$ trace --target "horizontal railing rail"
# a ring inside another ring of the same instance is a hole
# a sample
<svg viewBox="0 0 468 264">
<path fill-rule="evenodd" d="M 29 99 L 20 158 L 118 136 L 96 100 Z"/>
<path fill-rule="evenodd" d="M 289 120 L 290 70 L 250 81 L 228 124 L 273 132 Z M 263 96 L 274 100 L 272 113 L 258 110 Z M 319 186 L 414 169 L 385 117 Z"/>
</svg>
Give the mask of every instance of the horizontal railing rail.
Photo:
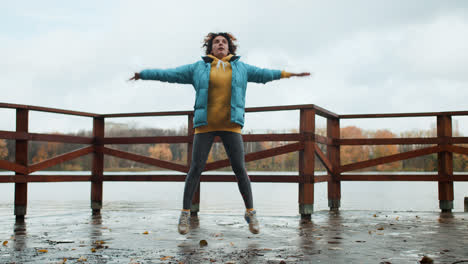
<svg viewBox="0 0 468 264">
<path fill-rule="evenodd" d="M 452 137 L 451 116 L 468 116 L 468 111 L 412 113 L 362 114 L 339 115 L 313 104 L 303 105 L 272 106 L 246 108 L 247 113 L 275 111 L 298 111 L 300 116 L 298 133 L 252 134 L 242 134 L 244 142 L 283 142 L 278 147 L 245 154 L 245 161 L 250 162 L 295 152 L 300 153 L 297 175 L 286 174 L 272 175 L 267 172 L 250 176 L 251 182 L 269 182 L 298 183 L 300 211 L 302 216 L 308 217 L 313 210 L 314 183 L 327 182 L 330 209 L 340 208 L 341 181 L 439 181 L 439 194 L 440 208 L 444 211 L 453 209 L 453 181 L 468 181 L 468 173 L 453 174 L 453 154 L 468 155 L 468 148 L 460 145 L 468 143 L 468 137 Z M 0 103 L 0 108 L 16 110 L 16 131 L 0 131 L 0 139 L 14 140 L 16 145 L 15 161 L 0 160 L 0 169 L 14 172 L 16 175 L 0 175 L 0 183 L 15 183 L 15 216 L 20 217 L 25 216 L 27 200 L 27 182 L 92 182 L 91 196 L 93 212 L 99 212 L 102 206 L 102 183 L 108 181 L 185 181 L 185 175 L 189 169 L 193 140 L 193 129 L 188 129 L 187 135 L 169 136 L 110 137 L 105 135 L 105 120 L 116 118 L 156 117 L 167 116 L 186 116 L 188 128 L 193 127 L 193 111 L 177 111 L 99 114 L 27 105 Z M 392 118 L 412 118 L 414 117 L 432 117 L 437 119 L 437 137 L 427 137 L 383 138 L 341 138 L 340 133 L 340 119 Z M 93 136 L 79 136 L 44 133 L 29 133 L 29 111 L 79 116 L 93 119 Z M 370 146 L 372 145 L 421 145 L 423 148 L 341 165 L 341 146 Z M 187 144 L 187 163 L 182 164 L 117 149 L 110 145 L 161 144 Z M 372 173 L 363 173 L 359 171 L 385 164 L 424 156 L 433 154 L 437 155 L 437 172 L 405 173 L 392 174 L 383 172 Z M 176 174 L 120 174 L 104 173 L 104 156 L 111 156 L 173 171 Z M 86 145 L 82 148 L 31 164 L 28 161 L 28 144 L 32 141 L 54 142 Z M 56 175 L 35 173 L 86 155 L 92 155 L 92 169 L 90 175 Z M 202 173 L 201 182 L 235 182 L 236 178 L 232 175 Z M 204 171 L 213 171 L 230 166 L 229 160 L 225 159 L 207 163 Z M 327 135 L 317 135 L 315 127 L 316 115 L 325 118 L 327 122 Z M 325 170 L 325 175 L 316 175 L 315 157 L 319 160 Z M 194 199 L 194 212 L 198 212 L 199 188 Z M 216 137 L 215 142 L 221 141 Z"/>
</svg>

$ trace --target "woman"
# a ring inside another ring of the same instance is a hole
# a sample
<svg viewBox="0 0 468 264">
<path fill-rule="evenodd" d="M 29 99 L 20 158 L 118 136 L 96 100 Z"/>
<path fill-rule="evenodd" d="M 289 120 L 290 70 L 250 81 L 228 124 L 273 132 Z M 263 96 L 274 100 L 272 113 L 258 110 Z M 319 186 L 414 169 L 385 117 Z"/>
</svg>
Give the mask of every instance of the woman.
<svg viewBox="0 0 468 264">
<path fill-rule="evenodd" d="M 259 225 L 254 208 L 250 180 L 245 169 L 243 141 L 241 134 L 241 130 L 244 124 L 245 98 L 247 82 L 264 83 L 282 78 L 287 78 L 293 76 L 307 76 L 311 73 L 291 73 L 277 70 L 261 69 L 241 62 L 236 54 L 236 39 L 231 33 L 209 33 L 205 38 L 203 47 L 207 56 L 192 64 L 186 65 L 171 69 L 148 69 L 135 74 L 130 80 L 156 80 L 175 83 L 192 84 L 196 92 L 194 111 L 194 125 L 195 133 L 193 141 L 192 161 L 185 182 L 183 206 L 179 220 L 178 228 L 179 234 L 186 234 L 189 230 L 190 211 L 192 199 L 197 187 L 215 136 L 220 136 L 234 172 L 237 178 L 238 186 L 246 207 L 245 218 L 249 226 L 249 230 L 255 234 L 259 234 Z"/>
</svg>

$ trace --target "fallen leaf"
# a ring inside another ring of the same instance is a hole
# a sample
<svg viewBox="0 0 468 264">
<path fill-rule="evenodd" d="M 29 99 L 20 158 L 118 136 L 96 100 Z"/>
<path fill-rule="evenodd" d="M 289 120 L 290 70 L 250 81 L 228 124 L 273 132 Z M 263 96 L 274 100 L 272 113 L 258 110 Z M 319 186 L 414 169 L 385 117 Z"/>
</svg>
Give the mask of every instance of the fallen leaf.
<svg viewBox="0 0 468 264">
<path fill-rule="evenodd" d="M 59 262 L 57 263 L 59 264 L 63 264 L 67 262 L 67 259 L 65 258 Z"/>
<path fill-rule="evenodd" d="M 46 249 L 40 249 L 36 251 L 42 253 L 46 253 L 49 251 Z"/>
<path fill-rule="evenodd" d="M 173 258 L 173 256 L 164 256 L 166 257 L 161 257 L 160 260 L 167 260 Z"/>
<path fill-rule="evenodd" d="M 5 246 L 8 244 L 8 241 L 4 241 L 2 245 Z"/>
<path fill-rule="evenodd" d="M 327 249 L 331 250 L 344 250 L 342 248 L 336 247 L 331 247 Z"/>
<path fill-rule="evenodd" d="M 272 251 L 272 249 L 268 248 L 263 248 L 263 251 Z"/>
<path fill-rule="evenodd" d="M 150 232 L 146 231 L 142 233 L 145 235 L 148 235 L 149 233 Z"/>
<path fill-rule="evenodd" d="M 384 227 L 380 227 L 378 228 L 376 229 L 378 230 L 384 230 Z"/>
<path fill-rule="evenodd" d="M 88 259 L 83 256 L 82 256 L 77 260 L 79 262 L 83 262 L 88 261 L 86 260 Z"/>
<path fill-rule="evenodd" d="M 373 217 L 377 217 L 376 213 L 375 215 L 374 213 Z"/>
<path fill-rule="evenodd" d="M 216 262 L 216 260 L 214 259 L 210 259 L 210 262 Z"/>
<path fill-rule="evenodd" d="M 92 253 L 96 252 L 96 249 L 95 248 L 91 248 L 91 252 L 94 252 Z"/>
<path fill-rule="evenodd" d="M 208 242 L 205 240 L 200 240 L 199 244 L 202 248 L 203 247 L 208 245 Z"/>
<path fill-rule="evenodd" d="M 434 262 L 432 258 L 426 256 L 422 256 L 424 257 L 419 261 L 419 263 L 424 264 L 433 264 Z"/>
</svg>

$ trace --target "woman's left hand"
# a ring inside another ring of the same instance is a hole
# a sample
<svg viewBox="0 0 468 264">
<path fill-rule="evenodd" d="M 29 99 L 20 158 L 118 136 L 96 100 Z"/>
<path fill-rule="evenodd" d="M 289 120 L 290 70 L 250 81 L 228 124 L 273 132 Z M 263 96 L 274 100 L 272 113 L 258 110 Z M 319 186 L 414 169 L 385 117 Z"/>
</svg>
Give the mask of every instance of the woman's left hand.
<svg viewBox="0 0 468 264">
<path fill-rule="evenodd" d="M 310 72 L 303 72 L 301 73 L 293 73 L 292 72 L 291 77 L 294 76 L 300 77 L 309 76 L 311 75 Z"/>
</svg>

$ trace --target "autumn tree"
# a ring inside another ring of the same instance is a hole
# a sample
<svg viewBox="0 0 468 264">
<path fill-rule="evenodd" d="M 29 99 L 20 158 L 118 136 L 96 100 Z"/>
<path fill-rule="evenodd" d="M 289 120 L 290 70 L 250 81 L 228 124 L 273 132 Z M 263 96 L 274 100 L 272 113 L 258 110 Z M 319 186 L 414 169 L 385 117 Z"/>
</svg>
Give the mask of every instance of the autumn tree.
<svg viewBox="0 0 468 264">
<path fill-rule="evenodd" d="M 341 146 L 340 151 L 340 158 L 343 165 L 357 162 L 364 161 L 369 159 L 369 148 L 365 146 Z M 355 126 L 348 126 L 340 129 L 341 138 L 364 138 L 362 129 Z"/>
<path fill-rule="evenodd" d="M 7 145 L 5 140 L 0 140 L 0 159 L 6 158 L 8 155 L 8 150 Z"/>
<path fill-rule="evenodd" d="M 370 147 L 370 152 L 371 158 L 377 158 L 397 154 L 399 153 L 397 145 L 376 145 Z M 401 169 L 402 165 L 402 164 L 401 160 L 397 162 L 387 163 L 385 164 L 377 165 L 376 169 L 379 171 L 392 170 L 396 170 Z M 387 130 L 377 130 L 373 135 L 374 138 L 393 138 L 396 136 L 391 131 Z"/>
<path fill-rule="evenodd" d="M 153 157 L 157 159 L 171 161 L 173 156 L 169 145 L 170 144 L 155 144 L 155 145 L 149 148 L 148 151 L 151 157 Z"/>
</svg>

